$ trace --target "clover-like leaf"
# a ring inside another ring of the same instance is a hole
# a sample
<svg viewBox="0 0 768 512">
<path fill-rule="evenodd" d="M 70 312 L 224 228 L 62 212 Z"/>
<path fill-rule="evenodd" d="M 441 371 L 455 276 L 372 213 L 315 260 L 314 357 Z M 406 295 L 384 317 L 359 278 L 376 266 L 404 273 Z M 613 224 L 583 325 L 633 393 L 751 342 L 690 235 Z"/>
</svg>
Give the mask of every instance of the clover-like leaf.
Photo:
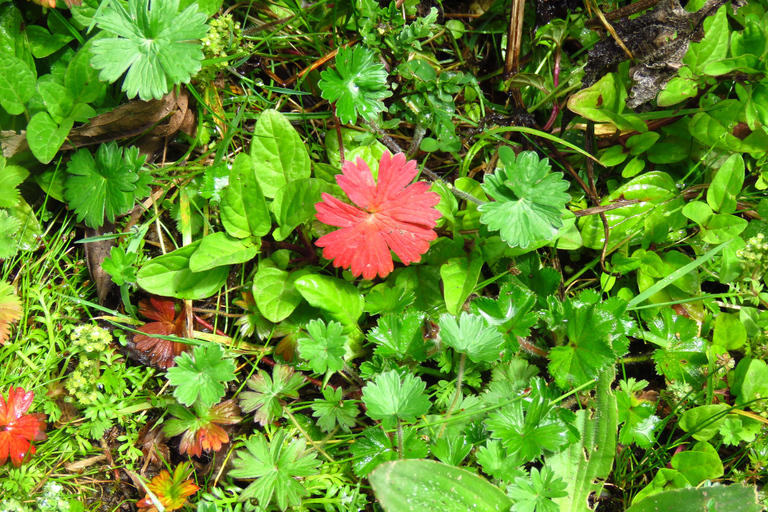
<svg viewBox="0 0 768 512">
<path fill-rule="evenodd" d="M 342 334 L 344 328 L 339 322 L 331 321 L 327 326 L 323 320 L 312 320 L 307 325 L 307 331 L 310 337 L 302 337 L 298 339 L 298 349 L 302 358 L 307 360 L 315 373 L 335 372 L 343 369 L 345 349 L 348 338 Z"/>
<path fill-rule="evenodd" d="M 298 507 L 302 504 L 301 497 L 308 493 L 298 478 L 317 474 L 320 461 L 316 460 L 317 452 L 306 450 L 306 441 L 302 438 L 289 440 L 285 430 L 279 429 L 269 443 L 262 433 L 255 434 L 243 443 L 245 450 L 238 450 L 233 462 L 235 469 L 228 472 L 229 476 L 235 478 L 256 479 L 240 493 L 240 502 L 254 497 L 265 510 L 273 499 L 283 511 L 290 506 Z"/>
<path fill-rule="evenodd" d="M 128 150 L 124 159 L 123 150 L 113 142 L 99 146 L 95 159 L 88 149 L 79 149 L 67 164 L 68 177 L 65 183 L 64 197 L 76 213 L 78 222 L 84 220 L 89 227 L 97 228 L 103 225 L 105 217 L 111 222 L 118 216 L 128 212 L 132 207 L 140 176 L 136 169 L 141 167 L 145 158 L 136 156 L 138 160 L 133 159 L 134 153 Z"/>
<path fill-rule="evenodd" d="M 363 47 L 358 46 L 353 48 L 339 48 L 335 61 L 336 69 L 327 69 L 321 73 L 321 80 L 318 84 L 323 98 L 331 102 L 335 102 L 337 114 L 342 123 L 356 123 L 358 115 L 369 121 L 375 120 L 379 113 L 385 109 L 382 100 L 392 95 L 391 91 L 387 91 L 387 73 L 383 65 L 374 61 L 375 57 L 374 53 Z"/>
<path fill-rule="evenodd" d="M 244 412 L 257 411 L 253 419 L 263 425 L 267 425 L 282 414 L 284 398 L 298 398 L 298 389 L 304 385 L 305 379 L 301 374 L 295 374 L 293 368 L 282 365 L 275 365 L 271 379 L 264 370 L 259 370 L 258 374 L 251 377 L 246 383 L 253 392 L 244 392 L 240 394 L 241 407 Z"/>
<path fill-rule="evenodd" d="M 481 188 L 496 201 L 483 204 L 478 208 L 482 212 L 480 222 L 487 225 L 489 229 L 499 231 L 502 239 L 512 247 L 524 249 L 540 246 L 555 239 L 563 223 L 564 206 L 571 198 L 566 192 L 569 187 L 568 182 L 562 179 L 562 173 L 552 173 L 547 159 L 540 161 L 534 152 L 523 152 L 516 159 L 513 151 L 507 147 L 500 147 L 499 154 L 501 164 L 493 175 L 486 176 Z"/>
<path fill-rule="evenodd" d="M 179 0 L 149 0 L 128 0 L 128 12 L 121 2 L 112 2 L 96 16 L 97 26 L 118 36 L 95 40 L 91 50 L 94 56 L 90 62 L 93 67 L 102 71 L 99 76 L 102 81 L 115 82 L 127 71 L 122 88 L 131 99 L 137 95 L 143 100 L 158 99 L 170 91 L 171 86 L 181 83 L 188 83 L 193 75 L 201 69 L 201 61 L 204 57 L 199 40 L 207 34 L 206 15 L 200 12 L 194 2 L 179 14 Z"/>
<path fill-rule="evenodd" d="M 379 375 L 373 383 L 369 383 L 364 389 L 362 399 L 366 405 L 368 416 L 374 419 L 381 420 L 384 429 L 391 429 L 395 427 L 398 419 L 407 422 L 415 421 L 416 417 L 427 413 L 431 405 L 428 397 L 424 392 L 426 385 L 421 379 L 408 372 L 402 380 L 397 371 L 393 370 Z"/>
<path fill-rule="evenodd" d="M 439 322 L 441 337 L 444 343 L 458 352 L 466 354 L 475 363 L 496 361 L 501 355 L 501 347 L 505 339 L 496 328 L 488 326 L 481 316 L 461 312 L 459 323 L 452 314 L 443 314 L 440 318 Z"/>
<path fill-rule="evenodd" d="M 167 374 L 170 384 L 175 386 L 174 395 L 180 403 L 189 406 L 198 402 L 205 407 L 210 407 L 221 399 L 226 392 L 225 384 L 235 378 L 236 366 L 232 360 L 224 357 L 224 351 L 220 345 L 215 344 L 195 346 L 192 357 L 187 351 L 175 359 L 176 366 L 168 370 Z"/>
</svg>

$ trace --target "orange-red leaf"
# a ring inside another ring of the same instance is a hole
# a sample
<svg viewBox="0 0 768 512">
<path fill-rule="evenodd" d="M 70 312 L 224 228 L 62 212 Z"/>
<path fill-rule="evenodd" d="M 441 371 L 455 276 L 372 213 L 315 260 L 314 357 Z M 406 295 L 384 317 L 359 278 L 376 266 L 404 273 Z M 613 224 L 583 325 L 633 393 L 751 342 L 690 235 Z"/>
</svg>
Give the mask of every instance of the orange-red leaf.
<svg viewBox="0 0 768 512">
<path fill-rule="evenodd" d="M 349 205 L 326 193 L 321 194 L 323 201 L 315 204 L 317 212 L 316 218 L 323 223 L 342 228 L 318 238 L 316 245 L 324 248 L 322 256 L 332 260 L 335 267 L 350 268 L 354 276 L 362 275 L 366 279 L 372 279 L 377 275 L 386 277 L 394 268 L 390 250 L 394 252 L 405 265 L 420 261 L 421 257 L 429 248 L 429 242 L 437 237 L 433 229 L 440 214 L 434 207 L 440 199 L 438 194 L 428 191 L 430 184 L 425 182 L 410 183 L 417 175 L 416 161 L 407 161 L 402 153 L 392 156 L 387 151 L 382 157 L 379 165 L 378 182 L 374 182 L 370 169 L 360 157 L 355 162 L 347 161 L 342 167 L 342 175 L 336 175 L 337 183 L 356 206 Z"/>
<path fill-rule="evenodd" d="M 11 324 L 16 322 L 20 318 L 22 310 L 21 303 L 14 293 L 13 287 L 9 284 L 0 281 L 0 344 L 4 344 L 7 338 Z"/>
<path fill-rule="evenodd" d="M 145 334 L 135 336 L 136 349 L 149 354 L 151 363 L 161 368 L 166 369 L 174 365 L 174 358 L 189 349 L 186 344 L 155 337 L 151 335 L 175 336 L 184 337 L 185 321 L 183 314 L 176 315 L 174 299 L 152 296 L 149 301 L 143 299 L 139 303 L 139 313 L 155 322 L 148 323 L 138 329 Z"/>
<path fill-rule="evenodd" d="M 185 462 L 178 465 L 172 477 L 168 471 L 164 470 L 150 482 L 147 486 L 164 507 L 166 511 L 176 510 L 182 508 L 186 502 L 186 497 L 193 495 L 200 488 L 190 480 L 185 480 L 189 471 L 189 463 Z M 142 509 L 141 512 L 158 512 L 148 495 L 137 502 L 137 506 Z"/>
</svg>

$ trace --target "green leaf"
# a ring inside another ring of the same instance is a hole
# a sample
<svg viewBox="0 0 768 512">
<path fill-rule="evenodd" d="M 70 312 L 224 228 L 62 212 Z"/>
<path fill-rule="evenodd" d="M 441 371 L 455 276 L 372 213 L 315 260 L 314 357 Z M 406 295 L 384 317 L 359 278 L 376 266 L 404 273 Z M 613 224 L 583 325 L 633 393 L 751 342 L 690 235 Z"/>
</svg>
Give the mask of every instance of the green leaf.
<svg viewBox="0 0 768 512">
<path fill-rule="evenodd" d="M 592 410 L 582 409 L 576 412 L 576 426 L 580 435 L 579 440 L 570 444 L 562 452 L 547 457 L 546 462 L 567 484 L 568 497 L 553 499 L 560 507 L 560 512 L 583 512 L 590 496 L 599 496 L 604 484 L 612 469 L 617 446 L 617 401 L 611 389 L 611 385 L 615 377 L 615 370 L 611 367 L 600 374 L 598 381 L 596 407 Z"/>
<path fill-rule="evenodd" d="M 512 506 L 512 502 L 502 491 L 474 473 L 438 462 L 425 460 L 401 460 L 380 465 L 370 476 L 369 480 L 379 503 L 386 512 L 409 512 L 417 510 L 427 512 L 465 512 L 469 510 L 476 512 L 508 512 Z"/>
<path fill-rule="evenodd" d="M 251 240 L 239 240 L 230 236 L 223 232 L 217 232 L 201 238 L 198 250 L 190 257 L 189 267 L 192 272 L 200 272 L 227 265 L 245 263 L 254 258 L 260 249 L 260 243 L 254 245 Z"/>
<path fill-rule="evenodd" d="M 170 91 L 170 86 L 188 82 L 201 68 L 201 61 L 204 57 L 198 40 L 207 34 L 206 16 L 193 4 L 178 14 L 179 0 L 139 0 L 128 0 L 128 12 L 121 2 L 112 2 L 95 15 L 98 27 L 117 36 L 95 40 L 90 51 L 94 54 L 90 65 L 100 70 L 100 80 L 114 83 L 127 71 L 122 88 L 131 99 L 138 95 L 142 100 L 159 99 Z"/>
<path fill-rule="evenodd" d="M 127 283 L 135 283 L 137 279 L 134 265 L 138 254 L 134 252 L 125 253 L 121 247 L 112 247 L 110 257 L 105 258 L 101 265 L 102 269 L 110 275 L 114 283 L 118 286 L 122 286 Z"/>
<path fill-rule="evenodd" d="M 532 310 L 536 303 L 536 295 L 519 286 L 507 284 L 501 288 L 498 296 L 495 300 L 487 297 L 480 297 L 472 301 L 471 305 L 472 311 L 485 319 L 488 324 L 495 325 L 500 332 L 514 336 L 526 337 L 531 335 L 530 329 L 538 320 L 537 314 Z"/>
<path fill-rule="evenodd" d="M 106 87 L 106 85 L 98 79 L 99 71 L 89 65 L 92 57 L 91 49 L 91 45 L 87 43 L 77 53 L 70 62 L 67 68 L 64 79 L 64 84 L 73 96 L 75 103 L 90 103 L 95 101 Z"/>
<path fill-rule="evenodd" d="M 356 425 L 356 418 L 359 413 L 359 407 L 352 401 L 346 401 L 342 400 L 343 391 L 340 386 L 334 390 L 331 386 L 327 386 L 322 389 L 324 399 L 315 399 L 312 404 L 313 416 L 318 418 L 317 425 L 325 432 L 331 432 L 338 426 L 342 428 L 345 432 L 350 432 L 352 427 Z"/>
<path fill-rule="evenodd" d="M 660 314 L 648 322 L 649 332 L 644 333 L 644 339 L 662 347 L 654 351 L 653 358 L 658 373 L 666 376 L 667 380 L 681 380 L 691 384 L 699 384 L 703 378 L 699 368 L 707 364 L 707 358 L 705 353 L 706 341 L 697 336 L 698 329 L 695 320 L 677 315 L 669 308 L 663 308 Z"/>
<path fill-rule="evenodd" d="M 428 397 L 424 392 L 426 385 L 421 379 L 407 372 L 401 381 L 398 371 L 393 370 L 381 374 L 376 377 L 375 381 L 366 385 L 363 390 L 362 399 L 367 408 L 366 414 L 371 418 L 382 421 L 382 426 L 386 429 L 394 429 L 398 421 L 413 422 L 417 417 L 427 413 L 431 405 Z"/>
<path fill-rule="evenodd" d="M 362 335 L 357 322 L 362 313 L 364 301 L 361 293 L 352 285 L 342 280 L 332 277 L 317 275 L 305 275 L 295 281 L 294 286 L 309 304 L 328 312 L 329 316 L 344 326 L 344 333 L 357 338 Z"/>
<path fill-rule="evenodd" d="M 382 100 L 392 95 L 387 89 L 387 73 L 382 64 L 378 62 L 374 62 L 375 56 L 373 52 L 362 46 L 355 46 L 351 48 L 340 48 L 335 59 L 336 69 L 327 69 L 321 73 L 321 79 L 318 84 L 323 98 L 335 104 L 337 114 L 343 124 L 356 124 L 358 115 L 369 121 L 374 121 L 385 108 Z"/>
<path fill-rule="evenodd" d="M 221 220 L 228 234 L 237 238 L 259 237 L 267 234 L 271 228 L 271 217 L 264 196 L 254 173 L 254 165 L 252 160 L 248 155 L 241 153 L 235 158 L 230 173 L 229 184 L 221 204 Z"/>
<path fill-rule="evenodd" d="M 364 429 L 362 437 L 357 438 L 350 448 L 350 454 L 354 457 L 353 470 L 358 477 L 365 477 L 375 468 L 385 462 L 398 460 L 397 448 L 392 439 L 379 427 Z M 403 459 L 424 459 L 428 454 L 428 449 L 426 444 L 421 438 L 415 428 L 403 428 L 403 442 L 404 452 Z"/>
<path fill-rule="evenodd" d="M 730 34 L 725 6 L 722 6 L 714 16 L 707 17 L 704 21 L 704 37 L 700 42 L 691 44 L 683 60 L 685 64 L 690 66 L 696 75 L 701 75 L 705 65 L 716 60 L 725 58 L 728 50 L 728 42 Z"/>
<path fill-rule="evenodd" d="M 567 485 L 561 478 L 555 475 L 551 468 L 544 466 L 540 472 L 532 467 L 529 478 L 521 477 L 516 478 L 513 484 L 507 488 L 507 494 L 515 503 L 512 508 L 512 512 L 560 512 L 560 507 L 553 502 L 551 498 L 560 498 L 569 495 L 566 491 Z"/>
<path fill-rule="evenodd" d="M 641 501 L 635 500 L 635 504 L 626 511 L 628 512 L 755 512 L 759 512 L 764 508 L 757 501 L 757 493 L 754 486 L 745 486 L 734 484 L 733 485 L 670 490 L 662 492 L 646 498 Z"/>
<path fill-rule="evenodd" d="M 365 297 L 364 311 L 372 315 L 381 315 L 397 313 L 402 313 L 406 308 L 412 304 L 415 299 L 415 294 L 400 287 L 391 288 L 382 283 L 373 288 Z"/>
<path fill-rule="evenodd" d="M 25 31 L 30 43 L 32 54 L 38 59 L 42 59 L 51 55 L 63 47 L 73 39 L 73 35 L 66 33 L 60 33 L 52 34 L 44 27 L 37 25 L 26 26 Z M 55 18 L 51 15 L 49 22 Z"/>
<path fill-rule="evenodd" d="M 288 237 L 296 227 L 314 218 L 316 212 L 315 203 L 320 202 L 322 192 L 330 193 L 330 188 L 324 181 L 311 178 L 304 178 L 288 182 L 278 190 L 271 206 L 277 220 L 278 227 L 273 233 L 274 240 L 281 241 Z"/>
<path fill-rule="evenodd" d="M 196 241 L 191 244 L 151 260 L 141 267 L 137 275 L 137 281 L 139 286 L 150 293 L 162 296 L 193 300 L 197 300 L 209 297 L 218 291 L 226 282 L 229 272 L 229 266 L 217 267 L 204 272 L 192 272 L 189 267 L 189 262 L 191 258 L 199 248 L 201 241 Z"/>
<path fill-rule="evenodd" d="M 696 486 L 705 480 L 714 480 L 724 475 L 724 470 L 723 465 L 717 452 L 712 445 L 705 441 L 698 441 L 690 450 L 677 453 L 673 456 L 670 462 L 671 466 L 682 474 L 692 485 Z"/>
<path fill-rule="evenodd" d="M 741 406 L 748 406 L 754 410 L 762 411 L 765 407 L 763 400 L 768 396 L 768 366 L 762 359 L 754 359 L 750 357 L 745 357 L 737 364 L 732 377 L 728 379 L 731 383 L 731 393 L 736 395 L 736 405 Z"/>
<path fill-rule="evenodd" d="M 263 370 L 259 370 L 258 374 L 251 377 L 246 381 L 246 385 L 253 391 L 247 391 L 240 394 L 241 408 L 244 412 L 257 411 L 253 420 L 265 426 L 282 416 L 284 402 L 283 398 L 297 398 L 299 388 L 306 384 L 303 375 L 295 374 L 293 368 L 282 365 L 276 365 L 273 369 L 272 378 Z"/>
<path fill-rule="evenodd" d="M 442 278 L 444 294 L 447 309 L 452 314 L 457 316 L 460 312 L 462 307 L 467 299 L 474 290 L 484 262 L 480 254 L 476 253 L 472 253 L 472 255 L 461 258 L 452 258 L 440 267 L 440 273 Z"/>
<path fill-rule="evenodd" d="M 743 158 L 740 154 L 735 154 L 730 156 L 726 162 L 720 167 L 710 185 L 707 192 L 707 202 L 712 209 L 722 214 L 730 214 L 736 212 L 737 198 L 741 193 L 745 175 L 745 166 Z"/>
<path fill-rule="evenodd" d="M 447 314 L 441 315 L 439 322 L 441 338 L 444 343 L 458 352 L 466 354 L 473 362 L 477 363 L 498 361 L 502 354 L 503 336 L 496 328 L 488 326 L 482 317 L 462 312 L 459 323 L 453 315 Z"/>
<path fill-rule="evenodd" d="M 8 259 L 13 257 L 17 252 L 19 248 L 18 243 L 18 233 L 21 227 L 21 222 L 13 216 L 10 216 L 6 210 L 2 209 L 0 212 L 0 259 Z"/>
<path fill-rule="evenodd" d="M 698 82 L 692 80 L 679 77 L 673 77 L 666 85 L 664 89 L 659 94 L 657 98 L 657 104 L 662 107 L 672 106 L 694 97 L 698 94 Z"/>
<path fill-rule="evenodd" d="M 650 448 L 655 440 L 654 431 L 661 421 L 654 413 L 656 409 L 656 402 L 638 399 L 635 394 L 644 389 L 648 382 L 643 380 L 638 383 L 633 377 L 627 380 L 620 380 L 620 391 L 617 392 L 618 418 L 619 423 L 623 423 L 619 436 L 619 441 L 623 444 L 628 445 L 635 442 L 641 448 Z"/>
<path fill-rule="evenodd" d="M 0 189 L 3 193 L 0 197 L 0 208 L 8 208 L 17 205 L 21 198 L 20 192 L 17 188 L 29 175 L 29 171 L 20 166 L 12 165 L 6 165 L 6 160 L 0 153 Z"/>
<path fill-rule="evenodd" d="M 89 227 L 97 228 L 104 224 L 105 218 L 112 222 L 120 215 L 126 213 L 133 207 L 134 193 L 139 176 L 135 171 L 134 164 L 123 159 L 123 151 L 114 141 L 100 146 L 94 159 L 89 150 L 85 148 L 78 150 L 67 164 L 68 177 L 65 184 L 65 197 L 70 207 L 76 211 L 78 221 L 84 220 Z"/>
<path fill-rule="evenodd" d="M 692 432 L 692 437 L 699 441 L 708 441 L 717 434 L 726 417 L 728 406 L 724 404 L 712 404 L 702 406 L 694 407 L 687 410 L 681 415 L 679 422 L 680 428 L 687 432 Z"/>
<path fill-rule="evenodd" d="M 732 314 L 721 312 L 716 316 L 713 337 L 713 344 L 724 347 L 727 351 L 737 350 L 747 342 L 747 334 L 746 329 L 739 318 L 738 314 Z"/>
<path fill-rule="evenodd" d="M 303 496 L 308 493 L 298 478 L 317 474 L 320 461 L 316 460 L 317 452 L 306 450 L 306 441 L 302 438 L 289 440 L 285 430 L 279 429 L 269 442 L 262 433 L 255 434 L 242 443 L 245 450 L 237 450 L 233 464 L 235 469 L 229 471 L 228 475 L 233 478 L 248 479 L 256 479 L 240 493 L 239 502 L 255 498 L 263 508 L 274 500 L 282 511 L 290 506 L 297 507 L 301 505 Z"/>
<path fill-rule="evenodd" d="M 552 173 L 547 159 L 540 161 L 534 152 L 523 152 L 516 159 L 513 151 L 507 147 L 500 147 L 499 152 L 501 164 L 493 175 L 486 175 L 482 189 L 496 201 L 483 204 L 478 208 L 482 213 L 480 221 L 492 230 L 498 230 L 503 240 L 512 247 L 533 248 L 554 240 L 563 224 L 562 218 L 565 204 L 571 198 L 566 192 L 569 187 L 568 182 L 562 179 L 562 173 Z"/>
<path fill-rule="evenodd" d="M 224 351 L 220 345 L 216 344 L 195 346 L 191 357 L 188 351 L 175 358 L 176 366 L 168 369 L 167 376 L 171 385 L 176 386 L 173 394 L 181 404 L 188 406 L 198 403 L 203 407 L 208 408 L 219 402 L 226 392 L 225 384 L 235 378 L 236 366 L 232 360 L 224 357 Z"/>
<path fill-rule="evenodd" d="M 46 164 L 50 162 L 63 144 L 70 132 L 74 124 L 74 118 L 66 118 L 60 125 L 55 122 L 47 112 L 39 112 L 31 118 L 27 128 L 27 141 L 31 150 L 34 155 L 41 163 Z"/>
<path fill-rule="evenodd" d="M 55 122 L 60 123 L 71 114 L 74 107 L 74 99 L 69 89 L 57 83 L 49 81 L 47 82 L 39 81 L 37 85 L 37 89 L 47 110 Z"/>
<path fill-rule="evenodd" d="M 436 440 L 430 448 L 431 453 L 439 460 L 444 463 L 453 466 L 458 466 L 462 463 L 472 450 L 473 446 L 464 435 L 448 434 Z"/>
<path fill-rule="evenodd" d="M 558 385 L 564 389 L 570 386 L 578 386 L 597 377 L 600 372 L 614 363 L 617 354 L 614 350 L 612 340 L 619 327 L 616 318 L 601 306 L 594 304 L 586 304 L 581 301 L 568 299 L 563 305 L 564 309 L 563 317 L 567 319 L 566 330 L 568 341 L 567 345 L 554 347 L 549 353 L 550 364 L 548 368 Z"/>
<path fill-rule="evenodd" d="M 277 323 L 288 317 L 302 301 L 303 297 L 295 287 L 295 281 L 301 277 L 307 275 L 308 272 L 303 270 L 290 273 L 274 267 L 262 266 L 254 277 L 253 284 L 253 294 L 260 312 L 266 318 L 272 322 Z"/>
<path fill-rule="evenodd" d="M 522 463 L 531 461 L 542 454 L 544 450 L 555 452 L 561 449 L 569 443 L 568 430 L 561 420 L 552 412 L 554 408 L 547 399 L 537 392 L 532 394 L 531 400 L 525 413 L 522 400 L 517 400 L 491 413 L 485 423 L 487 428 L 491 433 L 491 437 L 500 439 L 510 455 L 519 458 Z M 539 378 L 536 385 L 543 387 Z"/>
<path fill-rule="evenodd" d="M 311 172 L 309 154 L 300 136 L 283 114 L 273 109 L 269 109 L 262 112 L 255 127 L 252 140 L 250 154 L 255 166 L 255 175 L 266 197 L 275 198 L 278 190 L 289 182 L 310 177 Z"/>
<path fill-rule="evenodd" d="M 34 74 L 27 64 L 22 60 L 12 55 L 6 54 L 0 50 L 0 105 L 11 115 L 19 115 L 26 111 L 26 103 L 31 99 L 35 92 L 36 78 Z"/>
<path fill-rule="evenodd" d="M 387 359 L 395 359 L 402 361 L 409 359 L 416 361 L 425 361 L 427 348 L 422 330 L 426 314 L 414 310 L 410 310 L 404 314 L 400 315 L 389 314 L 379 317 L 377 326 L 368 332 L 368 338 L 377 344 L 375 353 Z"/>
<path fill-rule="evenodd" d="M 315 373 L 323 374 L 328 371 L 335 372 L 340 371 L 343 367 L 347 341 L 347 337 L 342 334 L 343 326 L 337 322 L 332 321 L 327 325 L 321 320 L 312 320 L 307 325 L 308 337 L 302 337 L 298 339 L 298 349 L 301 357 L 307 361 Z"/>
</svg>

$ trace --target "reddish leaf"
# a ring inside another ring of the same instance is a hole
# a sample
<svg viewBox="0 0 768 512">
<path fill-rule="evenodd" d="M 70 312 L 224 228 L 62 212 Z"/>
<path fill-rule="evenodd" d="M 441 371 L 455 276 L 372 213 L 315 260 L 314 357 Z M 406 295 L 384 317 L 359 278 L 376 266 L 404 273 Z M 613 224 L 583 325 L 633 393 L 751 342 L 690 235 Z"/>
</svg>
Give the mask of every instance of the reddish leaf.
<svg viewBox="0 0 768 512">
<path fill-rule="evenodd" d="M 165 432 L 172 437 L 183 432 L 179 447 L 180 452 L 193 456 L 201 457 L 203 451 L 219 451 L 223 444 L 230 442 L 227 432 L 219 425 L 233 425 L 242 421 L 239 408 L 234 400 L 228 400 L 207 409 L 195 403 L 195 414 L 183 409 L 171 408 L 170 412 L 175 415 L 185 416 L 176 420 L 170 420 L 166 423 Z"/>
<path fill-rule="evenodd" d="M 326 224 L 343 228 L 325 235 L 316 241 L 316 245 L 324 247 L 323 256 L 332 260 L 335 267 L 350 268 L 354 276 L 362 275 L 366 279 L 372 279 L 377 275 L 386 277 L 394 268 L 390 250 L 394 251 L 403 263 L 419 262 L 422 256 L 429 248 L 429 242 L 437 237 L 433 229 L 440 214 L 434 207 L 440 199 L 438 194 L 428 191 L 430 184 L 421 181 L 408 185 L 417 174 L 416 161 L 407 161 L 402 153 L 392 156 L 387 151 L 381 158 L 377 184 L 373 179 L 370 169 L 360 157 L 355 164 L 348 160 L 342 167 L 342 175 L 336 175 L 337 183 L 357 207 L 345 203 L 326 193 L 322 194 L 323 201 L 315 204 L 318 220 Z"/>
<path fill-rule="evenodd" d="M 185 323 L 183 314 L 176 315 L 174 299 L 153 296 L 149 301 L 143 299 L 139 303 L 139 313 L 155 322 L 148 323 L 138 329 L 145 335 L 135 335 L 136 349 L 149 354 L 151 363 L 161 368 L 166 369 L 174 365 L 174 358 L 189 349 L 187 344 L 175 342 L 169 340 L 152 337 L 151 335 L 176 336 L 184 337 Z"/>
<path fill-rule="evenodd" d="M 0 465 L 5 464 L 9 456 L 16 467 L 20 466 L 27 455 L 33 455 L 36 451 L 35 447 L 31 445 L 31 441 L 41 441 L 47 438 L 43 431 L 44 425 L 42 414 L 25 414 L 31 405 L 34 397 L 33 392 L 25 392 L 23 388 L 15 388 L 11 385 L 7 402 L 4 397 L 0 394 Z"/>
<path fill-rule="evenodd" d="M 189 468 L 189 463 L 184 462 L 178 465 L 172 477 L 168 471 L 164 470 L 149 483 L 147 487 L 156 497 L 164 507 L 166 511 L 176 510 L 182 508 L 186 502 L 186 497 L 195 494 L 199 488 L 190 480 L 186 480 Z M 148 495 L 137 502 L 137 506 L 141 509 L 141 512 L 159 512 Z"/>
</svg>

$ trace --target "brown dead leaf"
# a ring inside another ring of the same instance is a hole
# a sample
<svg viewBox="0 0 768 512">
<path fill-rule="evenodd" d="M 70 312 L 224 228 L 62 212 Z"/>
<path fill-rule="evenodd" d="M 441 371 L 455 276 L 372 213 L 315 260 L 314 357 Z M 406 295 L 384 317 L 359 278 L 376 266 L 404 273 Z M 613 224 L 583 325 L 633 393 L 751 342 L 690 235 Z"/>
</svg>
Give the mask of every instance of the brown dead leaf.
<svg viewBox="0 0 768 512">
<path fill-rule="evenodd" d="M 83 244 L 86 260 L 91 277 L 96 285 L 99 305 L 104 305 L 106 298 L 110 291 L 115 285 L 112 280 L 110 275 L 102 269 L 102 264 L 105 259 L 110 256 L 112 247 L 115 246 L 115 242 L 113 238 L 112 240 L 100 240 Z M 86 228 L 86 238 L 96 237 L 114 231 L 114 224 L 107 221 L 104 225 L 97 229 Z"/>
<path fill-rule="evenodd" d="M 703 36 L 703 21 L 714 13 L 729 0 L 708 0 L 700 10 L 692 13 L 683 9 L 678 0 L 661 0 L 650 12 L 633 19 L 624 19 L 612 25 L 617 35 L 635 57 L 635 65 L 628 71 L 634 82 L 626 105 L 633 109 L 641 109 L 656 97 L 657 93 L 675 76 L 682 65 L 682 60 L 691 42 L 699 42 Z M 612 36 L 597 42 L 590 52 L 582 82 L 583 88 L 591 86 L 619 63 L 629 58 Z"/>
</svg>

